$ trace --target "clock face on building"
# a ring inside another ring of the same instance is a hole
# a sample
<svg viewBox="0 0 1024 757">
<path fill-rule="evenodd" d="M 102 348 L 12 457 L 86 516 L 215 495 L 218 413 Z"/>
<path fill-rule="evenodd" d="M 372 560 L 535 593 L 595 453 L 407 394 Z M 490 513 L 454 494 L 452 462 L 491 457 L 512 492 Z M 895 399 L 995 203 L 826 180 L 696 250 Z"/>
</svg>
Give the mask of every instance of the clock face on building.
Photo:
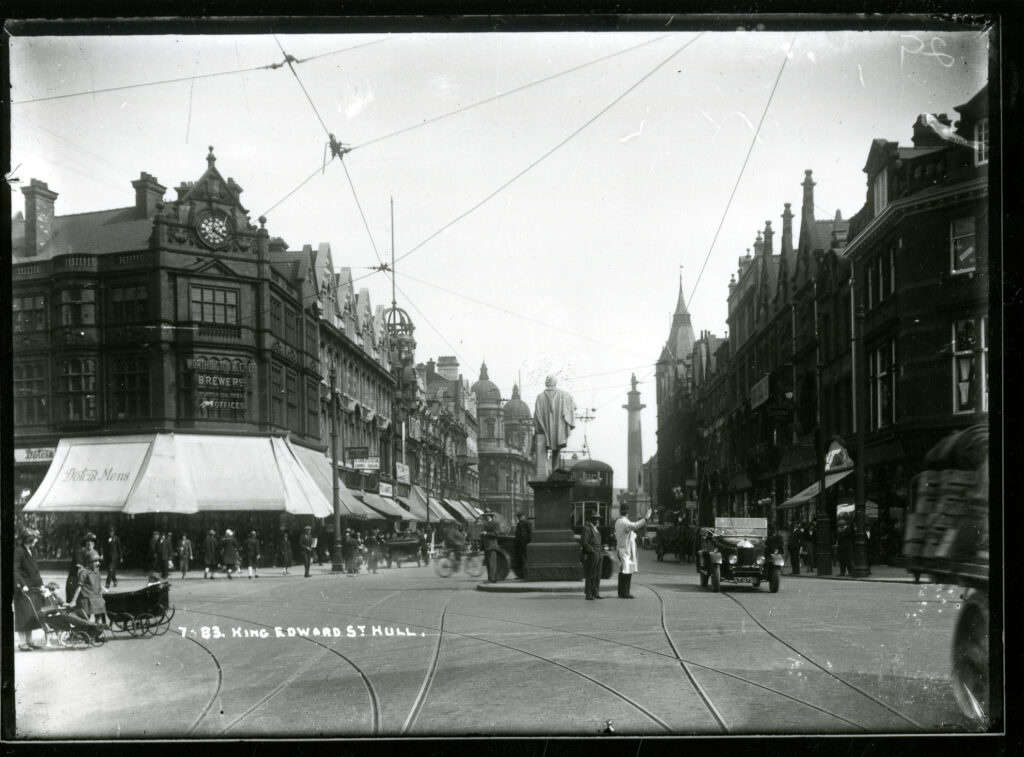
<svg viewBox="0 0 1024 757">
<path fill-rule="evenodd" d="M 201 240 L 210 247 L 219 247 L 224 245 L 229 239 L 231 235 L 231 228 L 228 219 L 224 214 L 217 212 L 209 212 L 203 214 L 197 222 L 196 229 Z"/>
</svg>

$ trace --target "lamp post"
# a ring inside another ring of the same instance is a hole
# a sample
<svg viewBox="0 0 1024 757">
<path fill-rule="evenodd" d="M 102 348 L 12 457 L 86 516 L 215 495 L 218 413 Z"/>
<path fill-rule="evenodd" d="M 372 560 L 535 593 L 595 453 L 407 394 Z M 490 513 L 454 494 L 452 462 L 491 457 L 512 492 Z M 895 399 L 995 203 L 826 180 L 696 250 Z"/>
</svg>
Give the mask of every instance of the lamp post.
<svg viewBox="0 0 1024 757">
<path fill-rule="evenodd" d="M 336 370 L 332 367 L 329 374 L 330 378 L 330 405 L 331 427 L 332 469 L 332 495 L 334 531 L 333 545 L 331 552 L 332 562 L 331 573 L 344 573 L 344 566 L 341 555 L 342 550 L 341 519 L 339 489 L 338 456 L 338 434 L 336 380 Z"/>
<path fill-rule="evenodd" d="M 867 408 L 865 400 L 865 386 L 866 372 L 863 332 L 865 313 L 864 304 L 859 303 L 856 310 L 856 329 L 854 377 L 857 418 L 857 450 L 855 476 L 854 541 L 853 563 L 851 572 L 854 577 L 866 577 L 870 573 L 866 555 L 865 522 L 866 499 L 865 494 L 865 465 L 864 452 L 867 427 Z"/>
<path fill-rule="evenodd" d="M 817 420 L 815 434 L 815 442 L 820 488 L 816 504 L 816 527 L 818 542 L 815 548 L 816 562 L 816 573 L 818 577 L 832 575 L 831 522 L 827 507 L 827 496 L 825 484 L 826 447 L 822 401 L 822 374 L 823 370 L 821 342 L 818 320 L 818 298 L 817 283 L 815 282 L 813 291 L 814 303 L 814 329 L 816 348 L 816 406 Z"/>
</svg>

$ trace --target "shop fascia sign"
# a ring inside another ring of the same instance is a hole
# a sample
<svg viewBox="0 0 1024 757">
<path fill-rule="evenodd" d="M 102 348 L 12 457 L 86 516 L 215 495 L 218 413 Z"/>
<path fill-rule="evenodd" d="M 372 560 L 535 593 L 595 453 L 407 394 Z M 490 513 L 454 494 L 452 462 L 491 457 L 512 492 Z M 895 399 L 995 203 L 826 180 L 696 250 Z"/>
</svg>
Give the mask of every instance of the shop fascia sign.
<svg viewBox="0 0 1024 757">
<path fill-rule="evenodd" d="M 39 447 L 35 448 L 15 448 L 15 463 L 51 462 L 54 457 L 56 449 L 48 447 Z"/>
<path fill-rule="evenodd" d="M 380 464 L 380 459 L 378 455 L 374 457 L 369 457 L 357 458 L 353 460 L 353 466 L 356 470 L 363 471 L 375 471 L 379 470 Z"/>
</svg>

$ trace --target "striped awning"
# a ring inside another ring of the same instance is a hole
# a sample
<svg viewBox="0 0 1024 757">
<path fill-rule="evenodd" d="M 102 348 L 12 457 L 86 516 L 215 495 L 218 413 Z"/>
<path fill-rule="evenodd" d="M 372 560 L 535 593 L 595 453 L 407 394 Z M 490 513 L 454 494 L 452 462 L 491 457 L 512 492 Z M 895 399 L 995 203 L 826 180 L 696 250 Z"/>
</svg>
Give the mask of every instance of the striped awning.
<svg viewBox="0 0 1024 757">
<path fill-rule="evenodd" d="M 797 494 L 776 506 L 776 510 L 787 509 L 800 506 L 817 496 L 821 490 L 821 481 L 815 481 L 815 482 Z M 825 479 L 825 489 L 829 488 L 853 472 L 852 468 L 847 470 L 826 474 Z"/>
<path fill-rule="evenodd" d="M 382 516 L 409 521 L 415 520 L 414 516 L 405 510 L 393 500 L 387 497 L 382 496 L 376 493 L 360 491 L 357 495 L 365 505 L 378 512 Z"/>
</svg>

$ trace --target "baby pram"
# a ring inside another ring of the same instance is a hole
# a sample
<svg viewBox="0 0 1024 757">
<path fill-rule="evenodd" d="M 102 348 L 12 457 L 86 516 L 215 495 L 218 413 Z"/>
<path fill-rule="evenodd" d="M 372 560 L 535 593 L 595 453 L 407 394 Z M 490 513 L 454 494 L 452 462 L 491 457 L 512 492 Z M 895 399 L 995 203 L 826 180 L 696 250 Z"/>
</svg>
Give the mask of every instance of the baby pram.
<svg viewBox="0 0 1024 757">
<path fill-rule="evenodd" d="M 104 595 L 107 615 L 113 631 L 126 632 L 133 636 L 141 637 L 162 635 L 166 633 L 175 610 L 169 599 L 170 584 L 164 580 L 131 592 L 112 592 Z"/>
<path fill-rule="evenodd" d="M 99 623 L 91 622 L 60 600 L 56 592 L 43 587 L 34 587 L 29 590 L 36 596 L 29 597 L 37 619 L 47 638 L 48 646 L 52 644 L 63 647 L 79 649 L 102 645 L 106 640 L 105 635 L 106 625 Z"/>
</svg>

